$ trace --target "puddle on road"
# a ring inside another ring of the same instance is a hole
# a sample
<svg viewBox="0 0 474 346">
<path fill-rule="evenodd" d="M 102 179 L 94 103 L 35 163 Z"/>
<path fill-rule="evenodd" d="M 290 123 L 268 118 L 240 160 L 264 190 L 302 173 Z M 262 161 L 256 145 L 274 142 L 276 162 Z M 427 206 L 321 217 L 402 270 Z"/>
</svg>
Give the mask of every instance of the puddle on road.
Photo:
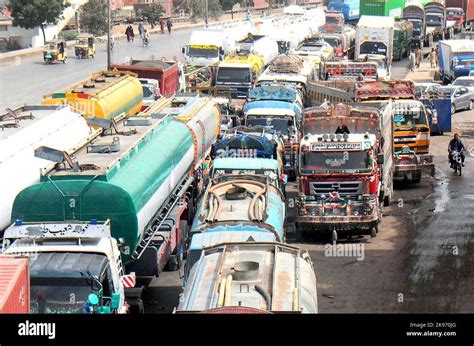
<svg viewBox="0 0 474 346">
<path fill-rule="evenodd" d="M 435 201 L 435 208 L 433 212 L 436 213 L 444 212 L 445 211 L 449 201 L 450 201 L 449 192 L 449 180 L 445 177 L 447 176 L 443 176 L 440 180 L 442 180 L 440 182 L 435 189 L 437 197 Z"/>
</svg>

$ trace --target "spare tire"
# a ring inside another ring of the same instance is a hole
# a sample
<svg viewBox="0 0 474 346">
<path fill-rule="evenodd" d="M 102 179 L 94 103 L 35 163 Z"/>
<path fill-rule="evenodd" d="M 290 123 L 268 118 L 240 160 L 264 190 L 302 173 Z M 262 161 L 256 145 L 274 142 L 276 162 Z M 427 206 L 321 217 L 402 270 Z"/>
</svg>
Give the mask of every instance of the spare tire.
<svg viewBox="0 0 474 346">
<path fill-rule="evenodd" d="M 247 191 L 245 188 L 239 187 L 232 187 L 227 191 L 225 195 L 227 200 L 242 200 L 246 198 L 247 196 Z"/>
</svg>

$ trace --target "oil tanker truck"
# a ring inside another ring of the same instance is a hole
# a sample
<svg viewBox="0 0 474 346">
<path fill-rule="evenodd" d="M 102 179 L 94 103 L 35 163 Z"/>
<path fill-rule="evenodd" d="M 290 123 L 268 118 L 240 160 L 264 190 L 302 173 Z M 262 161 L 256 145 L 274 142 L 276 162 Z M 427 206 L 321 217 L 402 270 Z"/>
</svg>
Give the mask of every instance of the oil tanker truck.
<svg viewBox="0 0 474 346">
<path fill-rule="evenodd" d="M 280 243 L 266 242 L 245 241 L 238 243 L 225 243 L 206 248 L 202 252 L 198 262 L 192 268 L 180 303 L 175 313 L 239 313 L 244 314 L 253 313 L 318 313 L 316 278 L 312 262 L 307 252 L 302 253 L 299 248 Z"/>
<path fill-rule="evenodd" d="M 113 71 L 101 71 L 94 74 L 89 78 L 55 93 L 49 94 L 44 96 L 43 104 L 50 105 L 69 104 L 73 110 L 81 113 L 86 117 L 93 116 L 106 119 L 111 119 L 123 114 L 128 115 L 134 115 L 140 112 L 143 104 L 143 91 L 141 83 L 136 74 L 131 72 Z"/>
<path fill-rule="evenodd" d="M 81 146 L 81 143 L 94 133 L 81 115 L 72 111 L 69 106 L 60 108 L 50 105 L 26 105 L 16 109 L 7 109 L 7 113 L 0 115 L 2 131 L 0 131 L 0 189 L 2 193 L 0 200 L 0 232 L 9 226 L 13 202 L 19 192 L 30 185 L 38 182 L 40 178 L 39 170 L 50 166 L 51 162 L 34 156 L 34 150 L 41 145 L 51 146 L 64 151 L 70 151 Z"/>
<path fill-rule="evenodd" d="M 101 136 L 96 136 L 72 154 L 44 146 L 36 149 L 35 155 L 55 162 L 52 169 L 43 171 L 40 182 L 25 189 L 18 194 L 13 205 L 12 216 L 13 223 L 4 233 L 3 253 L 31 253 L 31 311 L 43 313 L 82 313 L 85 304 L 92 312 L 107 313 L 124 313 L 129 305 L 131 312 L 143 312 L 142 286 L 135 287 L 138 279 L 145 284 L 165 269 L 176 270 L 180 264 L 181 244 L 185 238 L 188 221 L 192 219 L 194 199 L 205 175 L 208 155 L 220 131 L 220 111 L 210 98 L 189 97 L 178 104 L 171 102 L 147 116 L 134 116 L 110 120 L 93 117 L 88 122 L 103 129 Z M 91 293 L 97 296 L 90 299 Z"/>
</svg>

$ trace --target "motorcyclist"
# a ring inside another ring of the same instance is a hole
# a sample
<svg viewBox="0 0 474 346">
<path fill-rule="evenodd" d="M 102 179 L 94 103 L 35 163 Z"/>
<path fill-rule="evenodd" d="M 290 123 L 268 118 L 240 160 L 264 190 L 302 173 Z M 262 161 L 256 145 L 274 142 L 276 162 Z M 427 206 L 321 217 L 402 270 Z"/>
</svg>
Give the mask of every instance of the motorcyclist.
<svg viewBox="0 0 474 346">
<path fill-rule="evenodd" d="M 457 151 L 460 153 L 462 165 L 462 166 L 466 165 L 464 163 L 465 157 L 464 153 L 465 147 L 463 143 L 459 138 L 459 137 L 458 133 L 455 133 L 453 139 L 449 142 L 448 149 L 449 154 L 448 156 L 451 167 L 452 169 L 453 167 L 453 162 L 452 157 L 453 151 Z"/>
</svg>

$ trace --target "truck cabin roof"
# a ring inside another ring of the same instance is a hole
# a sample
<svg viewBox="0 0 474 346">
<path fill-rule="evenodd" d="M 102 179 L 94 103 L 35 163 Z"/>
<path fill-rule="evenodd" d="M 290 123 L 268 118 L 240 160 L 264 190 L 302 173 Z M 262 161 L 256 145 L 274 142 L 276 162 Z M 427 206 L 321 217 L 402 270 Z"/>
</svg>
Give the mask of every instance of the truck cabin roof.
<svg viewBox="0 0 474 346">
<path fill-rule="evenodd" d="M 82 274 L 86 275 L 89 273 L 100 280 L 105 273 L 108 266 L 108 258 L 103 255 L 91 253 L 79 253 L 46 252 L 42 253 L 39 253 L 34 256 L 30 257 L 30 277 L 37 279 L 41 278 L 50 279 L 79 279 L 84 280 Z"/>
</svg>

